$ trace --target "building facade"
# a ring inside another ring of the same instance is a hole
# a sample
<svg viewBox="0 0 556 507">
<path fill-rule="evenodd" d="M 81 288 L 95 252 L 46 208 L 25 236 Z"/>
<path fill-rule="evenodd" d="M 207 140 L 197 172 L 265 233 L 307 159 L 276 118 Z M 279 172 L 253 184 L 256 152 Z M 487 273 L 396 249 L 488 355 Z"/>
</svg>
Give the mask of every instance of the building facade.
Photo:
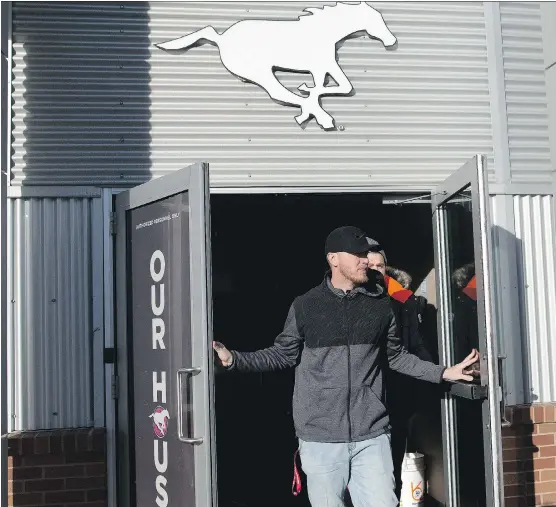
<svg viewBox="0 0 556 507">
<path fill-rule="evenodd" d="M 13 2 L 2 12 L 3 40 L 3 166 L 6 179 L 2 196 L 6 277 L 3 410 L 13 472 L 9 482 L 11 505 L 82 502 L 115 506 L 113 363 L 109 352 L 114 346 L 115 321 L 111 216 L 114 194 L 197 162 L 210 163 L 212 192 L 219 194 L 306 192 L 428 193 L 476 153 L 487 155 L 492 228 L 495 328 L 500 348 L 507 421 L 503 439 L 506 505 L 556 505 L 556 345 L 556 322 L 551 312 L 556 306 L 556 13 L 553 2 L 374 2 L 399 44 L 393 52 L 367 36 L 347 40 L 338 47 L 338 62 L 355 89 L 353 95 L 324 97 L 321 103 L 337 122 L 334 131 L 324 131 L 313 120 L 302 129 L 295 121 L 296 109 L 273 102 L 264 90 L 229 73 L 222 63 L 218 48 L 207 44 L 180 54 L 163 51 L 154 45 L 212 25 L 220 33 L 241 19 L 295 20 L 305 7 L 322 7 L 323 3 L 271 2 L 45 2 Z M 279 77 L 288 89 L 296 89 L 300 77 L 285 71 Z M 58 465 L 61 476 L 49 477 L 48 466 Z M 98 463 L 107 463 L 109 473 L 99 472 Z M 97 442 L 105 434 L 106 450 Z"/>
</svg>

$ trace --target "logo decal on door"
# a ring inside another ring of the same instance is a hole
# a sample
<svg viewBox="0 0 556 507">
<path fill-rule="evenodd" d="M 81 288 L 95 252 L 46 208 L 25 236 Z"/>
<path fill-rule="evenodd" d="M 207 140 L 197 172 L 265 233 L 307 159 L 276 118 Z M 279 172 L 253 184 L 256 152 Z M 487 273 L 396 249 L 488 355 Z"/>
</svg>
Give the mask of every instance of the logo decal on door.
<svg viewBox="0 0 556 507">
<path fill-rule="evenodd" d="M 163 50 L 186 50 L 207 42 L 218 47 L 222 63 L 228 71 L 243 81 L 253 83 L 264 89 L 273 100 L 280 104 L 300 108 L 300 114 L 294 118 L 303 127 L 312 117 L 325 130 L 334 129 L 334 118 L 321 107 L 320 99 L 324 96 L 343 96 L 352 94 L 353 86 L 338 64 L 336 57 L 337 44 L 346 39 L 367 34 L 372 38 L 380 40 L 386 48 L 396 47 L 397 39 L 388 28 L 381 14 L 365 2 L 357 4 L 339 3 L 321 8 L 306 8 L 297 20 L 241 20 L 219 34 L 211 25 L 187 35 L 155 45 Z M 293 92 L 280 83 L 275 74 L 277 70 L 311 74 L 314 84 L 301 83 L 298 87 L 299 93 Z M 326 83 L 327 75 L 334 80 L 335 84 Z"/>
<path fill-rule="evenodd" d="M 157 406 L 153 413 L 149 417 L 153 419 L 153 430 L 156 437 L 161 438 L 165 437 L 168 431 L 168 421 L 170 418 L 168 410 L 160 406 Z"/>
</svg>

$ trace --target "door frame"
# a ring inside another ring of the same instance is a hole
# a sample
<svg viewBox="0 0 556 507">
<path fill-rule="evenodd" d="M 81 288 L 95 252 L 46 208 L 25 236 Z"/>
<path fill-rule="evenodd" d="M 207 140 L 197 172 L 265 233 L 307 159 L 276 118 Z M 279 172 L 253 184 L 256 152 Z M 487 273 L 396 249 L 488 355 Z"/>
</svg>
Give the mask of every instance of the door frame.
<svg viewBox="0 0 556 507">
<path fill-rule="evenodd" d="M 401 186 L 370 186 L 346 187 L 332 186 L 310 187 L 303 186 L 281 187 L 217 187 L 209 188 L 208 177 L 205 184 L 209 195 L 229 194 L 227 195 L 288 193 L 305 194 L 353 193 L 401 195 L 414 196 L 430 194 L 431 203 L 445 202 L 447 193 L 442 192 L 438 194 L 434 187 L 427 190 L 418 191 L 414 188 Z M 115 235 L 111 236 L 107 233 L 111 246 L 106 251 L 105 262 L 111 256 L 112 262 L 105 263 L 105 272 L 109 282 L 107 286 L 113 288 L 114 302 L 120 300 L 117 291 L 118 281 L 111 271 L 118 263 L 117 251 L 121 251 L 122 245 L 118 246 L 124 236 L 125 230 L 121 220 L 116 220 L 115 227 Z M 126 504 L 121 503 L 120 467 L 122 449 L 118 445 L 114 438 L 108 438 L 107 445 L 113 449 L 107 453 L 114 456 L 114 472 L 116 476 L 113 481 L 115 491 L 109 493 L 109 507 L 111 501 L 116 503 L 112 503 L 112 507 Z M 447 178 L 445 182 L 452 189 L 464 188 L 466 180 L 461 171 L 477 160 L 486 167 L 485 158 L 479 155 L 469 161 L 460 169 Z M 106 190 L 106 208 L 105 220 L 109 224 L 111 212 L 116 214 L 117 208 L 114 200 L 118 195 L 129 190 L 129 187 L 120 187 Z M 117 407 L 106 413 L 115 412 L 119 414 L 122 405 L 124 392 L 121 385 L 122 379 L 122 374 L 119 370 L 116 377 L 118 394 Z M 489 200 L 489 192 L 481 192 L 482 209 L 489 211 L 490 207 L 483 204 Z M 216 478 L 216 463 L 215 448 L 213 447 L 211 452 L 212 456 L 212 477 Z M 212 487 L 213 492 L 212 503 L 205 504 L 213 507 L 217 507 L 217 493 L 216 482 Z M 117 328 L 115 305 L 110 305 L 113 315 L 112 324 L 115 336 Z M 447 409 L 449 400 L 444 399 L 443 403 L 443 427 L 446 422 L 444 414 L 451 412 Z M 499 487 L 503 488 L 502 473 L 500 460 L 498 483 Z M 107 398 L 111 403 L 115 401 L 108 398 L 108 394 L 111 390 L 111 386 L 107 383 L 106 390 Z M 214 436 L 215 432 L 214 421 L 211 422 L 211 435 Z M 437 234 L 436 221 L 433 225 L 433 235 Z M 495 427 L 500 431 L 501 426 L 499 416 L 498 423 Z M 211 396 L 214 401 L 214 384 L 211 389 Z M 437 293 L 437 307 L 440 307 L 440 299 Z M 116 432 L 120 429 L 121 421 L 115 427 Z M 210 360 L 208 367 L 212 370 L 212 364 Z M 212 371 L 209 378 L 213 379 L 214 375 Z M 435 257 L 438 253 L 435 247 L 434 251 Z M 207 298 L 211 298 L 211 294 L 207 292 Z M 484 270 L 482 265 L 476 269 Z M 203 167 L 207 164 L 195 164 Z M 163 179 L 159 179 L 147 182 L 149 183 Z M 427 204 L 429 201 L 424 200 L 423 204 Z M 445 449 L 444 456 L 448 456 Z M 442 354 L 440 360 L 444 361 Z M 486 263 L 484 258 L 482 264 Z M 442 348 L 438 351 L 442 353 Z M 121 317 L 118 322 L 121 323 Z"/>
<path fill-rule="evenodd" d="M 129 255 L 127 248 L 127 212 L 150 203 L 184 192 L 188 192 L 189 202 L 190 280 L 191 293 L 200 295 L 191 299 L 191 334 L 192 357 L 201 360 L 196 366 L 207 372 L 207 382 L 192 382 L 192 390 L 195 401 L 194 428 L 203 434 L 203 445 L 194 445 L 195 473 L 195 494 L 197 507 L 217 506 L 215 445 L 214 447 L 215 424 L 213 415 L 214 397 L 214 382 L 212 344 L 212 305 L 211 284 L 206 283 L 210 276 L 210 235 L 209 184 L 208 163 L 197 163 L 138 186 L 117 193 L 114 206 L 115 218 L 115 278 L 116 293 L 114 310 L 117 396 L 117 490 L 116 495 L 119 507 L 131 507 L 131 482 L 132 470 L 130 442 L 131 421 L 129 416 L 130 400 L 128 395 L 129 369 L 128 323 Z"/>
<path fill-rule="evenodd" d="M 126 231 L 122 220 L 117 218 L 116 198 L 121 194 L 142 185 L 132 187 L 116 187 L 103 189 L 102 197 L 103 201 L 104 273 L 104 300 L 105 350 L 112 351 L 117 345 L 116 335 L 119 334 L 116 308 L 122 307 L 118 303 L 116 266 L 119 258 L 116 252 L 122 250 L 122 245 L 118 245 Z M 107 507 L 120 507 L 122 499 L 121 469 L 122 451 L 118 442 L 118 433 L 122 423 L 119 415 L 123 402 L 127 403 L 126 394 L 123 384 L 122 370 L 116 359 L 105 360 L 105 405 L 107 440 Z M 430 205 L 432 190 L 417 191 L 409 187 L 383 187 L 379 186 L 365 187 L 337 187 L 331 186 L 315 187 L 298 186 L 294 187 L 209 187 L 209 196 L 218 195 L 289 194 L 343 194 L 347 193 L 382 194 L 391 198 L 383 204 L 394 205 L 400 200 L 411 200 L 410 204 Z M 213 477 L 216 477 L 216 453 L 214 449 L 213 454 Z M 211 507 L 217 507 L 217 490 L 214 494 L 215 500 Z M 215 436 L 215 424 L 212 420 L 211 434 Z M 207 298 L 212 298 L 211 294 L 207 292 Z M 211 395 L 214 399 L 214 386 Z M 119 356 L 122 352 L 118 351 L 115 355 Z M 218 490 L 215 482 L 213 489 Z M 213 372 L 210 377 L 213 381 Z"/>
<path fill-rule="evenodd" d="M 439 340 L 439 350 L 442 363 L 446 365 L 453 364 L 453 351 L 448 336 L 450 329 L 449 316 L 447 310 L 449 293 L 446 243 L 446 210 L 442 208 L 454 195 L 466 188 L 471 188 L 473 232 L 473 244 L 477 285 L 477 312 L 480 343 L 484 344 L 484 348 L 481 352 L 481 384 L 485 389 L 487 398 L 482 401 L 483 435 L 483 444 L 485 455 L 487 506 L 492 507 L 503 507 L 504 503 L 502 457 L 500 404 L 502 388 L 498 370 L 499 359 L 496 340 L 493 329 L 494 314 L 491 269 L 489 265 L 492 261 L 489 197 L 486 164 L 486 156 L 476 155 L 438 186 L 432 197 L 435 266 L 437 270 L 437 300 Z M 446 499 L 451 507 L 459 507 L 457 469 L 455 401 L 451 395 L 446 395 L 442 403 L 442 418 L 444 441 Z M 473 386 L 456 385 L 457 390 L 465 392 Z"/>
</svg>

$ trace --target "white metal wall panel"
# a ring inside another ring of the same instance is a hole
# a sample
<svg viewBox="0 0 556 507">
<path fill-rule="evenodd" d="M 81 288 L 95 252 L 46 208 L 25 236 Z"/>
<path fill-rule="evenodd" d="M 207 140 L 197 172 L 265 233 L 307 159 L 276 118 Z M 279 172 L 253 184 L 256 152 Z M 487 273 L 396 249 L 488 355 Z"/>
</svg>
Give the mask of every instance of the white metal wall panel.
<svg viewBox="0 0 556 507">
<path fill-rule="evenodd" d="M 503 60 L 504 65 L 511 175 L 512 182 L 533 182 L 552 183 L 552 169 L 549 138 L 549 120 L 546 91 L 546 84 L 540 2 L 501 2 L 500 7 L 502 32 Z"/>
<path fill-rule="evenodd" d="M 9 271 L 11 275 L 8 299 L 12 301 L 9 311 L 9 361 L 10 373 L 9 404 L 12 430 L 89 426 L 94 423 L 93 404 L 93 340 L 92 221 L 92 199 L 33 199 L 10 199 L 11 222 Z"/>
<path fill-rule="evenodd" d="M 355 88 L 354 97 L 326 97 L 322 102 L 344 129 L 325 133 L 312 121 L 304 131 L 293 120 L 298 110 L 273 103 L 262 89 L 234 78 L 222 65 L 217 48 L 206 45 L 178 55 L 161 51 L 152 45 L 210 25 L 222 31 L 243 18 L 295 19 L 304 7 L 324 5 L 316 2 L 162 2 L 142 3 L 82 2 L 14 3 L 13 156 L 12 185 L 47 184 L 135 184 L 204 159 L 212 164 L 212 186 L 342 185 L 410 185 L 428 189 L 478 152 L 491 155 L 492 147 L 484 9 L 482 3 L 371 2 L 380 11 L 400 43 L 396 51 L 386 51 L 379 42 L 365 38 L 349 40 L 339 50 L 339 61 Z M 301 84 L 300 77 L 284 76 L 287 86 Z"/>
<path fill-rule="evenodd" d="M 556 279 L 555 260 L 556 252 L 555 227 L 551 196 L 514 196 L 515 227 L 518 249 L 518 260 L 519 288 L 521 311 L 521 328 L 526 402 L 552 402 L 556 401 L 556 324 L 554 313 L 556 306 Z"/>
</svg>

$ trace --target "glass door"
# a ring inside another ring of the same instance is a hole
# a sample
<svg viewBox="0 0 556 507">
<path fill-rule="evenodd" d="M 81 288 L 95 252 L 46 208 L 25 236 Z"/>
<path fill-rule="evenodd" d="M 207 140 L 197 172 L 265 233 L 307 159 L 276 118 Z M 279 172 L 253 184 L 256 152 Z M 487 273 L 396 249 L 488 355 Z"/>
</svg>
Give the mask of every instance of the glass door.
<svg viewBox="0 0 556 507">
<path fill-rule="evenodd" d="M 442 364 L 451 365 L 461 361 L 475 348 L 480 352 L 480 362 L 474 366 L 476 376 L 474 381 L 452 383 L 444 400 L 442 413 L 446 494 L 447 504 L 451 507 L 503 507 L 500 410 L 501 387 L 499 383 L 497 342 L 493 335 L 490 239 L 489 204 L 485 156 L 476 156 L 441 184 L 433 194 L 433 225 L 435 237 L 435 268 L 438 275 L 437 291 L 439 346 Z"/>
</svg>

